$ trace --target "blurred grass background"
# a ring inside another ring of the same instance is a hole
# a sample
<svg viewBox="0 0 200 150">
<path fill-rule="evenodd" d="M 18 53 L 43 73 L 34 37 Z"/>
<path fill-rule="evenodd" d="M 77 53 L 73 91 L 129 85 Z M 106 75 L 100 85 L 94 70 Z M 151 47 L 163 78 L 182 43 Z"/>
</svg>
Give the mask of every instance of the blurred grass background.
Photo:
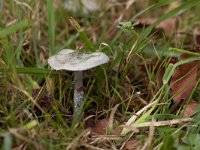
<svg viewBox="0 0 200 150">
<path fill-rule="evenodd" d="M 180 1 L 166 0 L 156 0 L 152 1 L 144 0 L 138 1 L 106 0 L 96 1 L 100 7 L 96 12 L 84 13 L 84 8 L 80 7 L 77 13 L 65 8 L 65 0 L 60 0 L 56 1 L 50 0 L 43 1 L 37 0 L 26 0 L 22 1 L 16 0 L 1 0 L 0 3 L 0 144 L 4 150 L 16 149 L 95 149 L 95 146 L 104 149 L 118 149 L 123 148 L 123 143 L 130 137 L 136 138 L 145 143 L 148 135 L 146 133 L 149 129 L 144 129 L 136 135 L 126 136 L 117 141 L 111 138 L 107 140 L 102 139 L 98 141 L 96 137 L 91 137 L 88 130 L 86 130 L 88 119 L 91 125 L 99 119 L 108 118 L 113 108 L 116 104 L 120 104 L 116 113 L 117 126 L 127 120 L 131 114 L 135 113 L 150 102 L 156 97 L 166 104 L 157 106 L 153 113 L 145 120 L 150 120 L 157 115 L 157 118 L 166 119 L 167 114 L 173 113 L 179 115 L 179 109 L 175 112 L 169 108 L 170 104 L 169 91 L 165 91 L 159 92 L 156 81 L 156 64 L 163 63 L 166 67 L 168 63 L 168 58 L 162 59 L 163 55 L 155 55 L 155 51 L 166 51 L 170 47 L 192 47 L 196 46 L 192 36 L 194 27 L 199 25 L 200 14 L 199 13 L 199 1 L 193 0 Z M 50 70 L 47 64 L 48 57 L 65 48 L 89 51 L 88 45 L 85 41 L 89 41 L 90 46 L 97 51 L 103 51 L 110 57 L 111 61 L 107 64 L 101 67 L 86 72 L 84 82 L 86 92 L 84 110 L 85 114 L 83 120 L 78 124 L 72 124 L 72 113 L 73 104 L 72 100 L 73 92 L 73 80 L 72 73 L 68 72 L 58 72 Z M 163 148 L 169 148 L 170 140 L 179 145 L 174 141 L 183 137 L 190 129 L 181 131 L 182 126 L 178 126 L 173 128 L 167 127 L 157 129 L 156 139 L 152 142 L 152 147 L 163 145 Z M 174 33 L 168 37 L 162 33 L 160 38 L 155 38 L 153 28 L 164 20 L 176 16 L 177 22 Z M 130 30 L 123 30 L 117 27 L 120 22 L 132 21 L 134 22 L 138 19 L 146 19 L 149 18 L 157 18 L 157 20 L 153 25 L 136 30 L 137 34 L 133 34 Z M 80 25 L 83 30 L 84 40 L 69 21 L 72 16 Z M 192 134 L 187 137 L 197 140 L 200 138 L 197 134 Z M 181 37 L 177 32 L 185 32 Z M 192 129 L 198 133 L 199 129 Z M 180 130 L 177 134 L 173 133 L 177 130 Z M 172 119 L 177 117 L 172 115 Z M 168 139 L 165 138 L 167 133 Z"/>
</svg>

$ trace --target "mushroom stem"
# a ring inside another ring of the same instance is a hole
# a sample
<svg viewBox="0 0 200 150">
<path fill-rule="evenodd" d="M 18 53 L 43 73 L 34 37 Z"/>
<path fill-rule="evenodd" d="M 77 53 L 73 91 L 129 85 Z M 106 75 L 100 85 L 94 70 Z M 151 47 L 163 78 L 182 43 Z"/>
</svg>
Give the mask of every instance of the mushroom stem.
<svg viewBox="0 0 200 150">
<path fill-rule="evenodd" d="M 82 105 L 84 96 L 83 85 L 83 71 L 75 71 L 74 74 L 74 83 L 75 81 L 74 86 L 74 116 L 77 116 L 78 117 L 81 112 L 80 113 L 80 109 Z"/>
</svg>

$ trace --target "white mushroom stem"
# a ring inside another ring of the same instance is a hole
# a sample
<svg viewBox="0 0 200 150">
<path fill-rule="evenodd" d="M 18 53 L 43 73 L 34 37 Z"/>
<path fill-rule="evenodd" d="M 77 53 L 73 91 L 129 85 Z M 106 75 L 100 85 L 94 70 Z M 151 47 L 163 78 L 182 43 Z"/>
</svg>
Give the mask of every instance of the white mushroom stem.
<svg viewBox="0 0 200 150">
<path fill-rule="evenodd" d="M 78 114 L 81 112 L 79 112 L 83 102 L 84 97 L 83 82 L 83 71 L 75 71 L 74 74 L 74 115 L 77 115 L 78 112 Z"/>
</svg>

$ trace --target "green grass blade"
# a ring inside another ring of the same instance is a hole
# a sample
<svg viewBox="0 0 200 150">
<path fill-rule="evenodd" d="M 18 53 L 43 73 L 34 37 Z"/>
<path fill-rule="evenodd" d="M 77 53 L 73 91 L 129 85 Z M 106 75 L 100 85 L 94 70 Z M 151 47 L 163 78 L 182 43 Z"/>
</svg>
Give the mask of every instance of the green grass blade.
<svg viewBox="0 0 200 150">
<path fill-rule="evenodd" d="M 194 56 L 200 56 L 200 54 L 198 53 L 186 50 L 177 48 L 169 48 L 170 51 L 175 51 L 176 52 L 188 54 Z"/>
<path fill-rule="evenodd" d="M 163 79 L 163 83 L 164 85 L 168 83 L 170 79 L 174 72 L 175 68 L 174 64 L 169 64 L 164 74 Z"/>
<path fill-rule="evenodd" d="M 194 0 L 191 0 L 184 2 L 182 5 L 170 11 L 159 18 L 150 26 L 145 29 L 141 36 L 141 38 L 142 40 L 147 38 L 148 34 L 149 35 L 153 28 L 165 20 L 180 14 L 193 7 L 199 4 L 200 4 L 200 1 Z"/>
<path fill-rule="evenodd" d="M 13 139 L 12 141 L 12 136 L 9 134 L 5 135 L 4 137 L 3 150 L 12 150 L 12 145 L 13 141 L 12 143 Z"/>
<path fill-rule="evenodd" d="M 76 29 L 79 34 L 80 37 L 88 49 L 92 51 L 96 51 L 93 45 L 89 39 L 87 35 L 75 19 L 71 17 L 69 20 L 72 26 Z"/>
<path fill-rule="evenodd" d="M 163 77 L 163 84 L 167 84 L 172 76 L 177 66 L 178 67 L 179 66 L 193 61 L 200 60 L 200 57 L 192 57 L 182 60 L 180 60 L 180 61 L 174 64 L 169 64 L 168 68 L 167 68 Z"/>
<path fill-rule="evenodd" d="M 1 40 L 3 48 L 3 50 L 2 57 L 5 63 L 14 70 L 14 69 L 16 65 L 16 61 L 15 54 L 14 50 L 13 45 L 8 38 L 5 38 Z"/>
<path fill-rule="evenodd" d="M 153 10 L 157 8 L 159 8 L 163 6 L 167 5 L 175 1 L 173 0 L 163 0 L 159 2 L 152 5 L 141 11 L 132 18 L 131 17 L 131 21 L 135 20 L 136 18 L 140 16 L 149 11 Z"/>
<path fill-rule="evenodd" d="M 54 76 L 59 75 L 59 72 L 46 69 L 39 68 L 27 67 L 18 67 L 20 68 L 15 68 L 17 73 L 22 74 L 28 74 L 40 76 L 48 76 L 46 75 Z M 5 73 L 12 72 L 12 69 L 10 68 L 0 68 L 0 72 Z"/>
<path fill-rule="evenodd" d="M 159 2 L 152 5 L 141 11 L 130 19 L 130 21 L 133 21 L 138 17 L 142 15 L 147 12 L 160 7 L 170 4 L 172 2 L 174 2 L 174 0 L 163 0 Z M 123 31 L 119 30 L 121 31 L 118 31 L 116 35 L 111 42 L 111 45 L 113 45 L 121 35 Z"/>
<path fill-rule="evenodd" d="M 200 60 L 200 57 L 189 57 L 191 58 L 187 58 L 183 60 L 181 60 L 173 65 L 176 67 L 177 67 L 184 64 L 194 61 Z"/>
<path fill-rule="evenodd" d="M 16 32 L 21 29 L 22 30 L 26 28 L 29 24 L 27 20 L 23 20 L 23 21 L 16 23 L 5 28 L 1 30 L 0 31 L 0 38 L 4 38 L 9 35 Z"/>
<path fill-rule="evenodd" d="M 49 44 L 49 56 L 53 55 L 55 52 L 54 48 L 55 46 L 55 23 L 54 8 L 53 6 L 54 0 L 47 0 L 47 4 L 48 16 L 48 28 Z"/>
</svg>

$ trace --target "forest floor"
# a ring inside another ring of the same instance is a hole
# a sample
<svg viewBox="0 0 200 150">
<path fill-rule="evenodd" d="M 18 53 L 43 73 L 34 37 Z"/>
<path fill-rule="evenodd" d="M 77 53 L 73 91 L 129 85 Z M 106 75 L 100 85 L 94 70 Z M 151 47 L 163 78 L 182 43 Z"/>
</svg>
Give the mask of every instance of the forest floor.
<svg viewBox="0 0 200 150">
<path fill-rule="evenodd" d="M 57 1 L 50 0 L 44 1 L 24 1 L 13 0 L 9 1 L 0 1 L 0 147 L 4 150 L 36 149 L 41 150 L 61 149 L 74 150 L 106 150 L 110 149 L 117 150 L 145 150 L 154 149 L 171 150 L 176 149 L 183 150 L 200 150 L 200 109 L 199 105 L 200 97 L 199 73 L 200 65 L 200 1 L 194 0 L 179 1 L 169 0 L 158 0 L 152 1 L 142 0 L 138 1 L 130 0 L 81 0 L 82 4 L 75 0 Z M 81 115 L 78 120 L 73 115 L 74 110 L 73 95 L 75 82 L 73 76 L 73 72 L 53 70 L 49 65 L 47 60 L 51 56 L 56 54 L 63 49 L 73 49 L 84 53 L 103 52 L 109 57 L 109 62 L 84 72 L 82 92 L 84 90 L 84 102 L 81 108 Z"/>
</svg>

